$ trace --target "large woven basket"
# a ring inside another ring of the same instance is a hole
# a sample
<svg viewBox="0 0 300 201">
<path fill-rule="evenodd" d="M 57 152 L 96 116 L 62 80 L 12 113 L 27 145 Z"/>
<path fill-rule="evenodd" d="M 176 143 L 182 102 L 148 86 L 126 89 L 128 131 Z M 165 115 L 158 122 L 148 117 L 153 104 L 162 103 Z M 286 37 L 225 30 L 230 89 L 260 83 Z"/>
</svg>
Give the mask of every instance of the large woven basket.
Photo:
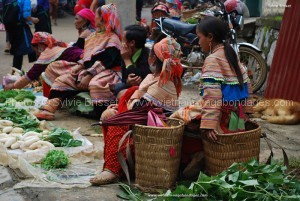
<svg viewBox="0 0 300 201">
<path fill-rule="evenodd" d="M 205 163 L 205 170 L 208 175 L 216 175 L 225 170 L 234 162 L 246 162 L 253 158 L 259 160 L 260 146 L 261 127 L 257 124 L 253 122 L 246 122 L 246 132 L 240 132 L 232 134 L 225 134 L 217 135 L 218 141 L 217 143 L 214 143 L 205 139 L 203 140 Z"/>
<path fill-rule="evenodd" d="M 178 174 L 180 162 L 182 139 L 184 128 L 184 122 L 180 120 L 169 118 L 167 124 L 171 127 L 154 127 L 139 125 L 134 125 L 133 134 L 135 150 L 135 167 L 136 181 L 135 179 L 136 186 L 145 192 L 157 192 L 157 189 L 167 189 L 174 185 Z"/>
</svg>

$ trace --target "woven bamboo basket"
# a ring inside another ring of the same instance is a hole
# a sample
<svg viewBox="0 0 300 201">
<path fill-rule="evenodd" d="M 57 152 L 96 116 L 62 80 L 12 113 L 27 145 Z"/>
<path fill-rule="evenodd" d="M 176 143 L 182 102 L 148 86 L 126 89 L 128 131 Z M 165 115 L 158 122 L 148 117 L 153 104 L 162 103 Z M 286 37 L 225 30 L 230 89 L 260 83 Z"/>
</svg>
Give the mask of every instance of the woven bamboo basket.
<svg viewBox="0 0 300 201">
<path fill-rule="evenodd" d="M 181 154 L 182 139 L 184 128 L 184 122 L 180 120 L 169 118 L 167 124 L 171 127 L 154 127 L 139 125 L 134 125 L 133 134 L 135 150 L 135 167 L 136 181 L 135 179 L 136 186 L 145 192 L 157 192 L 158 189 L 167 189 L 175 184 L 179 169 Z"/>
<path fill-rule="evenodd" d="M 253 122 L 246 122 L 246 132 L 240 132 L 232 134 L 223 134 L 217 135 L 218 141 L 217 143 L 214 143 L 205 139 L 205 137 L 203 141 L 205 162 L 205 170 L 208 175 L 216 175 L 225 170 L 231 165 L 235 162 L 246 162 L 253 158 L 259 160 L 260 146 L 261 127 L 257 124 Z"/>
</svg>

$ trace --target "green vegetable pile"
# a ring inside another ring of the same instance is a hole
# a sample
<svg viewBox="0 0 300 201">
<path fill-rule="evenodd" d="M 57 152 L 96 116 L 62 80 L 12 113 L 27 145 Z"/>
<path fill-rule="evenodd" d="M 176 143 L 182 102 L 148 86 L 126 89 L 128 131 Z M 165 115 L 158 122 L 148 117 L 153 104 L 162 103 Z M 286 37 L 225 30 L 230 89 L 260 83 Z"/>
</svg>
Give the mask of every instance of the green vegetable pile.
<svg viewBox="0 0 300 201">
<path fill-rule="evenodd" d="M 82 141 L 78 140 L 75 140 L 71 134 L 65 129 L 61 128 L 55 128 L 54 130 L 50 132 L 48 137 L 46 140 L 50 142 L 56 147 L 75 147 L 80 146 L 82 145 Z"/>
<path fill-rule="evenodd" d="M 270 165 L 260 164 L 255 160 L 252 160 L 247 163 L 235 163 L 225 171 L 216 176 L 208 176 L 201 172 L 196 182 L 192 182 L 184 181 L 177 185 L 176 189 L 173 191 L 169 190 L 164 194 L 150 196 L 150 195 L 143 193 L 137 189 L 121 183 L 120 186 L 122 189 L 118 196 L 124 199 L 133 200 L 160 200 L 173 201 L 182 200 L 186 201 L 201 200 L 205 200 L 214 201 L 218 200 L 223 201 L 273 201 L 278 200 L 287 201 L 300 200 L 300 181 L 286 173 L 285 172 L 287 167 L 272 161 Z"/>
<path fill-rule="evenodd" d="M 14 125 L 22 128 L 26 131 L 35 131 L 39 132 L 42 131 L 38 129 L 39 125 L 39 122 L 35 119 L 33 119 L 25 109 L 18 109 L 13 107 L 5 106 L 0 106 L 0 119 L 10 120 L 10 121 L 14 122 Z"/>
<path fill-rule="evenodd" d="M 17 102 L 21 102 L 21 105 L 28 106 L 33 106 L 34 104 L 35 96 L 31 91 L 25 90 L 10 90 L 6 91 L 2 90 L 0 92 L 0 103 L 4 103 L 4 105 L 9 106 L 15 106 Z"/>
<path fill-rule="evenodd" d="M 52 150 L 48 152 L 46 156 L 43 160 L 41 164 L 41 167 L 47 170 L 54 169 L 63 168 L 67 167 L 70 162 L 69 157 L 63 152 L 65 151 L 59 150 Z"/>
<path fill-rule="evenodd" d="M 189 187 L 180 184 L 173 192 L 169 191 L 165 195 L 192 194 L 204 195 L 203 200 L 242 200 L 249 201 L 264 200 L 269 201 L 274 200 L 300 200 L 300 181 L 286 174 L 285 173 L 286 167 L 273 162 L 269 165 L 263 164 L 259 165 L 256 160 L 249 161 L 251 162 L 241 164 L 235 163 L 227 170 L 216 176 L 210 177 L 201 172 L 197 181 L 192 183 Z M 171 200 L 176 200 L 173 196 Z M 188 201 L 193 199 L 184 199 Z"/>
<path fill-rule="evenodd" d="M 11 98 L 15 98 L 13 97 L 17 96 L 18 92 L 15 90 L 10 90 L 6 91 L 2 90 L 0 92 L 0 103 L 4 103 L 7 99 Z"/>
</svg>

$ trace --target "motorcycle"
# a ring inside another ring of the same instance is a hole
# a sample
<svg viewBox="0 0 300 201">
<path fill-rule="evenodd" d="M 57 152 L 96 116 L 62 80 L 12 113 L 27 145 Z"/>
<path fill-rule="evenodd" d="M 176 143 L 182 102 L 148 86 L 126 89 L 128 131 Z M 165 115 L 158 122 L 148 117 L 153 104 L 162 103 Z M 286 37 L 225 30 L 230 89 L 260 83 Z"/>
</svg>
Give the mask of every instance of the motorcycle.
<svg viewBox="0 0 300 201">
<path fill-rule="evenodd" d="M 240 61 L 246 68 L 253 87 L 253 92 L 257 92 L 261 88 L 265 81 L 267 76 L 267 66 L 265 61 L 261 55 L 262 51 L 255 46 L 249 43 L 244 42 L 238 43 L 237 40 L 237 30 L 243 30 L 244 21 L 242 13 L 238 6 L 227 9 L 224 4 L 227 4 L 216 0 L 212 3 L 221 9 L 212 13 L 213 15 L 223 20 L 229 27 L 229 42 L 239 57 Z M 154 35 L 158 35 L 163 34 L 166 36 L 170 36 L 176 39 L 181 46 L 183 54 L 182 59 L 182 63 L 185 70 L 201 69 L 205 58 L 207 56 L 201 49 L 199 45 L 199 40 L 196 34 L 196 24 L 190 24 L 183 22 L 167 18 L 162 17 L 154 20 L 157 26 L 153 31 Z"/>
</svg>

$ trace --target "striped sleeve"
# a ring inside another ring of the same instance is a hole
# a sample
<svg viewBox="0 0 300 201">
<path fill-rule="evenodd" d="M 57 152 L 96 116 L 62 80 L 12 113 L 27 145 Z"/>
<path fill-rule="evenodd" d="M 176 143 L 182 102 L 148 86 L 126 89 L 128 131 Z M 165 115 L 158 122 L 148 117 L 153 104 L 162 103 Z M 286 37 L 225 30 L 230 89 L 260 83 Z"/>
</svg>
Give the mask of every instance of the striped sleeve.
<svg viewBox="0 0 300 201">
<path fill-rule="evenodd" d="M 219 124 L 221 113 L 222 99 L 221 82 L 210 79 L 204 79 L 202 84 L 203 90 L 203 100 L 202 117 L 200 127 L 202 129 L 217 129 Z"/>
</svg>

